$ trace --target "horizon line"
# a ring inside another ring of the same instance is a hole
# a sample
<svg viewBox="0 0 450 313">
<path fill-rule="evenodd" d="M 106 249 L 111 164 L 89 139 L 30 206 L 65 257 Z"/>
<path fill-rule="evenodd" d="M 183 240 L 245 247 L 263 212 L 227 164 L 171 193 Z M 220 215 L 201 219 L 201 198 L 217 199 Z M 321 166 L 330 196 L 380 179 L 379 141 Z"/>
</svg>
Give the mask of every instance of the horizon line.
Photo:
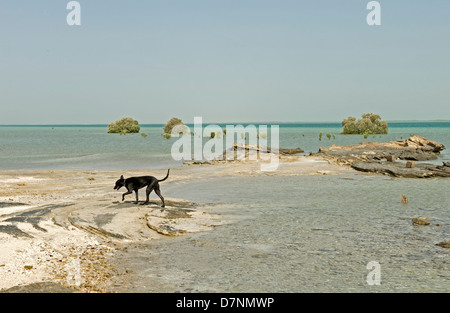
<svg viewBox="0 0 450 313">
<path fill-rule="evenodd" d="M 242 124 L 301 124 L 341 124 L 343 121 L 292 121 L 288 122 L 286 121 L 282 122 L 278 121 L 252 122 L 229 122 L 203 122 L 203 124 L 233 124 L 237 125 Z M 69 123 L 65 124 L 61 123 L 57 124 L 52 123 L 34 124 L 19 124 L 15 123 L 13 124 L 0 124 L 0 126 L 47 126 L 49 127 L 54 126 L 58 127 L 59 126 L 107 126 L 111 123 Z M 450 122 L 450 120 L 440 119 L 435 119 L 431 120 L 386 120 L 387 123 L 394 123 L 419 122 Z M 153 125 L 157 126 L 161 125 L 165 125 L 165 123 L 139 123 L 140 126 L 145 125 Z M 189 125 L 195 123 L 183 123 Z"/>
</svg>

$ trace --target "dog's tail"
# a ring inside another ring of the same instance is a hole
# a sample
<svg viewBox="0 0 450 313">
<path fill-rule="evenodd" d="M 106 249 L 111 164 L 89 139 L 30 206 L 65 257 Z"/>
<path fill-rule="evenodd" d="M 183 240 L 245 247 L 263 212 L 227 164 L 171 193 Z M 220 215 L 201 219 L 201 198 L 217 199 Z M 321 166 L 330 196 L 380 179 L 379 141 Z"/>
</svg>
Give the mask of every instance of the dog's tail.
<svg viewBox="0 0 450 313">
<path fill-rule="evenodd" d="M 169 168 L 166 176 L 166 177 L 160 180 L 157 181 L 160 182 L 164 181 L 169 177 L 169 173 L 170 169 Z"/>
</svg>

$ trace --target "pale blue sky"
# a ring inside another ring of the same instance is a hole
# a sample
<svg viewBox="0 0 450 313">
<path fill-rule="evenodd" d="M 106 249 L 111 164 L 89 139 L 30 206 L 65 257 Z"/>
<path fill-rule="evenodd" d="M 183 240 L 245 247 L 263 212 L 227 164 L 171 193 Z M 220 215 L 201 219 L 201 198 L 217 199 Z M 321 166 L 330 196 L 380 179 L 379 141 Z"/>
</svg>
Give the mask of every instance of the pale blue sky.
<svg viewBox="0 0 450 313">
<path fill-rule="evenodd" d="M 387 120 L 450 119 L 450 0 L 381 0 L 381 26 L 367 26 L 367 0 L 220 0 L 134 0 L 124 1 L 102 0 L 81 0 L 81 26 L 68 26 L 66 22 L 68 0 L 0 0 L 0 124 L 73 124 L 108 123 L 125 116 L 133 117 L 141 123 L 163 123 L 175 115 L 190 123 L 195 116 L 202 116 L 204 122 L 339 121 L 350 115 L 359 117 L 364 112 L 375 112 Z"/>
</svg>

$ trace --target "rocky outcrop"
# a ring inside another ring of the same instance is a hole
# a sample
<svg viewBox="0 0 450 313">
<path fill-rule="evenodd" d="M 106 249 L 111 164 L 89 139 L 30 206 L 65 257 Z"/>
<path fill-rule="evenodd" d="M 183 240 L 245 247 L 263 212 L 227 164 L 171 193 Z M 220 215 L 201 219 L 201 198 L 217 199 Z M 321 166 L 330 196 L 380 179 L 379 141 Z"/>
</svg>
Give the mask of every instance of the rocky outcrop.
<svg viewBox="0 0 450 313">
<path fill-rule="evenodd" d="M 426 178 L 429 177 L 450 177 L 450 162 L 446 162 L 441 165 L 417 162 L 414 161 L 424 161 L 437 159 L 441 151 L 445 149 L 444 145 L 419 136 L 413 136 L 405 140 L 401 140 L 382 143 L 374 142 L 362 143 L 350 146 L 345 146 L 333 145 L 329 147 L 319 149 L 318 155 L 334 163 L 349 165 L 355 170 L 389 175 L 397 177 Z M 407 160 L 407 163 L 399 161 L 396 159 L 403 160 Z"/>
<path fill-rule="evenodd" d="M 343 163 L 351 163 L 355 161 L 385 160 L 389 157 L 394 157 L 394 159 L 421 161 L 432 160 L 437 159 L 441 151 L 445 149 L 444 145 L 419 136 L 413 136 L 405 140 L 401 140 L 381 143 L 377 142 L 373 142 L 361 143 L 356 145 L 346 146 L 333 145 L 329 147 L 319 149 L 318 155 L 336 158 Z"/>
<path fill-rule="evenodd" d="M 443 165 L 443 166 L 425 163 L 416 163 L 415 167 L 410 168 L 406 167 L 405 163 L 401 162 L 372 161 L 371 161 L 356 161 L 351 164 L 352 168 L 359 171 L 376 173 L 389 175 L 396 177 L 422 178 L 439 177 L 450 177 L 450 166 Z"/>
</svg>

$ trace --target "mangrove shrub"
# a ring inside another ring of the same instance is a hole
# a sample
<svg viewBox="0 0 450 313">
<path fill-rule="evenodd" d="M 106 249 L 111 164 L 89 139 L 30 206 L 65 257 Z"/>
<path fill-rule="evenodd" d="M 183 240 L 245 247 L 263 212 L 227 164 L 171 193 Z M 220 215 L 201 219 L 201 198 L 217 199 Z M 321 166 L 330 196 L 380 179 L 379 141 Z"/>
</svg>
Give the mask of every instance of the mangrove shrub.
<svg viewBox="0 0 450 313">
<path fill-rule="evenodd" d="M 122 118 L 122 119 L 108 125 L 108 133 L 118 133 L 122 134 L 133 133 L 139 133 L 140 129 L 140 126 L 138 125 L 138 121 L 135 120 L 131 118 Z"/>
<path fill-rule="evenodd" d="M 356 120 L 356 117 L 349 117 L 342 121 L 342 125 L 343 129 L 341 134 L 359 134 L 363 135 L 378 134 L 388 134 L 388 126 L 387 122 L 381 120 L 380 115 L 372 113 L 364 113 L 360 119 Z"/>
<path fill-rule="evenodd" d="M 184 125 L 184 123 L 180 119 L 173 117 L 175 118 L 171 118 L 163 127 L 164 133 L 169 134 L 172 132 L 173 127 L 175 127 L 177 125 Z"/>
</svg>

